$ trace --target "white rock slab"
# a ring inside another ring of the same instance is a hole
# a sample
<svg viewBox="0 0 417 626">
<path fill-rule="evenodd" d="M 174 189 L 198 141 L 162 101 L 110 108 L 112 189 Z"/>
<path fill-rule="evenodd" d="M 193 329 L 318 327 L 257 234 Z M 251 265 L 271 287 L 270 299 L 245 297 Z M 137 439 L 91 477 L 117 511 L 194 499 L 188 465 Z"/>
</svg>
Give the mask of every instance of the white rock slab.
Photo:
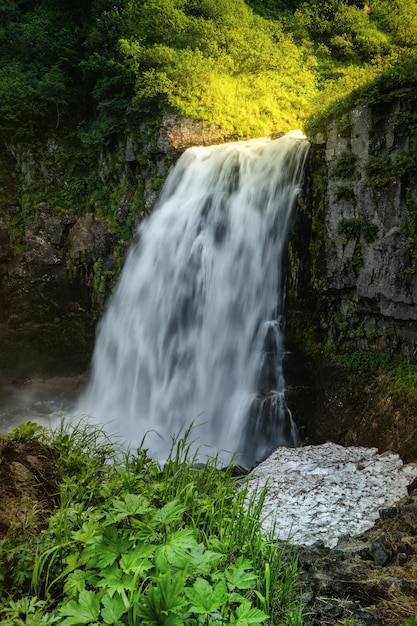
<svg viewBox="0 0 417 626">
<path fill-rule="evenodd" d="M 389 453 L 379 454 L 377 448 L 344 447 L 331 442 L 320 445 L 291 448 L 281 447 L 250 473 L 248 484 L 250 495 L 268 484 L 268 490 L 263 507 L 263 528 L 268 532 L 275 526 L 276 538 L 308 546 L 321 539 L 327 547 L 334 547 L 342 535 L 356 536 L 372 527 L 378 518 L 379 509 L 393 506 L 407 494 L 407 487 L 417 476 L 417 463 L 404 465 L 398 454 Z"/>
</svg>

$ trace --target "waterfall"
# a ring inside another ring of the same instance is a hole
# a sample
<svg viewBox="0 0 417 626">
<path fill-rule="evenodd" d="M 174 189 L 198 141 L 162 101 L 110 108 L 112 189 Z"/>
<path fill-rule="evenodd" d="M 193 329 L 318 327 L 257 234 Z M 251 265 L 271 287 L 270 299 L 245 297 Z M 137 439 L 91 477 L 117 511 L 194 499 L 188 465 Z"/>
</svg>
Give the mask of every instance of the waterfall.
<svg viewBox="0 0 417 626">
<path fill-rule="evenodd" d="M 146 435 L 145 446 L 153 457 L 163 461 L 175 439 L 194 423 L 191 436 L 202 457 L 218 454 L 227 461 L 234 452 L 239 462 L 248 466 L 263 458 L 278 445 L 297 445 L 296 431 L 285 402 L 285 382 L 282 375 L 285 275 L 283 268 L 288 231 L 301 182 L 303 165 L 309 144 L 298 130 L 276 140 L 259 139 L 216 146 L 190 148 L 183 154 L 169 175 L 155 210 L 139 231 L 137 241 L 130 250 L 117 287 L 99 327 L 93 359 L 91 380 L 77 408 L 119 436 L 135 449 Z M 271 420 L 264 414 L 268 403 L 270 407 Z"/>
</svg>

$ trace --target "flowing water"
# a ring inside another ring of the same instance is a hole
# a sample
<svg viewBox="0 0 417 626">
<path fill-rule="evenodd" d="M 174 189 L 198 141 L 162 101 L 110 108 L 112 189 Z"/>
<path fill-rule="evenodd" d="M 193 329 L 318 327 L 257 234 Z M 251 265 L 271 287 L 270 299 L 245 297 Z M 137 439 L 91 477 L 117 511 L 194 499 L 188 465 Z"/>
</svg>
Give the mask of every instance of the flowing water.
<svg viewBox="0 0 417 626">
<path fill-rule="evenodd" d="M 282 375 L 284 287 L 283 259 L 294 206 L 300 187 L 304 161 L 309 144 L 299 131 L 273 141 L 262 139 L 186 150 L 169 175 L 156 209 L 140 230 L 137 243 L 132 246 L 117 288 L 99 327 L 90 383 L 79 403 L 78 410 L 119 435 L 134 449 L 146 434 L 145 445 L 152 456 L 164 461 L 174 440 L 194 422 L 191 439 L 195 440 L 202 456 L 220 453 L 228 460 L 228 454 L 239 453 L 241 462 L 249 466 L 279 444 L 296 445 L 296 433 L 285 403 L 285 383 Z M 271 423 L 258 415 L 263 412 L 253 408 L 256 395 L 262 408 L 268 399 L 276 414 Z M 263 388 L 265 377 L 272 381 L 267 390 Z M 268 347 L 271 335 L 275 336 L 273 348 Z M 268 368 L 261 365 L 268 359 Z"/>
</svg>

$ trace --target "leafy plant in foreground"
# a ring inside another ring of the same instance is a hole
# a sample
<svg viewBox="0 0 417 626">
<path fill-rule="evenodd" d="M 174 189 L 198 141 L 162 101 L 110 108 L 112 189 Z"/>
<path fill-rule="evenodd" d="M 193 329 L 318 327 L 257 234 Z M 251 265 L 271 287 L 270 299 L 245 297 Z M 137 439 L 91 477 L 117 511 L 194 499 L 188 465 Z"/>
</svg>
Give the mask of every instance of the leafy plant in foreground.
<svg viewBox="0 0 417 626">
<path fill-rule="evenodd" d="M 28 551 L 32 550 L 31 578 L 33 589 L 22 595 L 17 585 L 10 589 L 12 602 L 32 601 L 39 624 L 59 623 L 68 626 L 91 624 L 193 626 L 208 624 L 262 625 L 269 617 L 276 624 L 302 623 L 302 609 L 294 596 L 298 574 L 296 557 L 261 531 L 261 510 L 264 493 L 248 502 L 244 483 L 233 477 L 231 467 L 220 470 L 218 460 L 213 458 L 205 466 L 197 465 L 187 436 L 175 442 L 169 458 L 163 468 L 149 459 L 142 446 L 135 455 L 119 453 L 101 432 L 80 424 L 71 429 L 63 425 L 49 445 L 59 452 L 58 461 L 61 474 L 60 493 L 61 505 L 51 515 L 49 526 L 40 532 L 38 545 L 28 544 Z M 9 620 L 11 605 L 3 598 L 0 614 Z"/>
</svg>

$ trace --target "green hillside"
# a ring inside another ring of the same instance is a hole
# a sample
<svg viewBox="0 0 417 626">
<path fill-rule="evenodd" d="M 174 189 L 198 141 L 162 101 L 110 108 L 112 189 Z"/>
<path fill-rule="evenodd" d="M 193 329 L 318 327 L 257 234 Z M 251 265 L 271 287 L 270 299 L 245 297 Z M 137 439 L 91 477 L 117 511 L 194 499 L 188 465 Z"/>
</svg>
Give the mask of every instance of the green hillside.
<svg viewBox="0 0 417 626">
<path fill-rule="evenodd" d="M 0 123 L 2 141 L 7 143 L 30 142 L 45 133 L 50 137 L 69 126 L 83 145 L 109 143 L 120 133 L 138 135 L 141 121 L 168 108 L 196 119 L 218 124 L 236 138 L 270 134 L 304 126 L 307 119 L 334 99 L 369 81 L 384 70 L 393 67 L 416 54 L 417 40 L 417 7 L 413 0 L 376 0 L 370 4 L 357 0 L 313 0 L 302 2 L 284 0 L 111 0 L 3 0 L 0 9 Z"/>
</svg>

